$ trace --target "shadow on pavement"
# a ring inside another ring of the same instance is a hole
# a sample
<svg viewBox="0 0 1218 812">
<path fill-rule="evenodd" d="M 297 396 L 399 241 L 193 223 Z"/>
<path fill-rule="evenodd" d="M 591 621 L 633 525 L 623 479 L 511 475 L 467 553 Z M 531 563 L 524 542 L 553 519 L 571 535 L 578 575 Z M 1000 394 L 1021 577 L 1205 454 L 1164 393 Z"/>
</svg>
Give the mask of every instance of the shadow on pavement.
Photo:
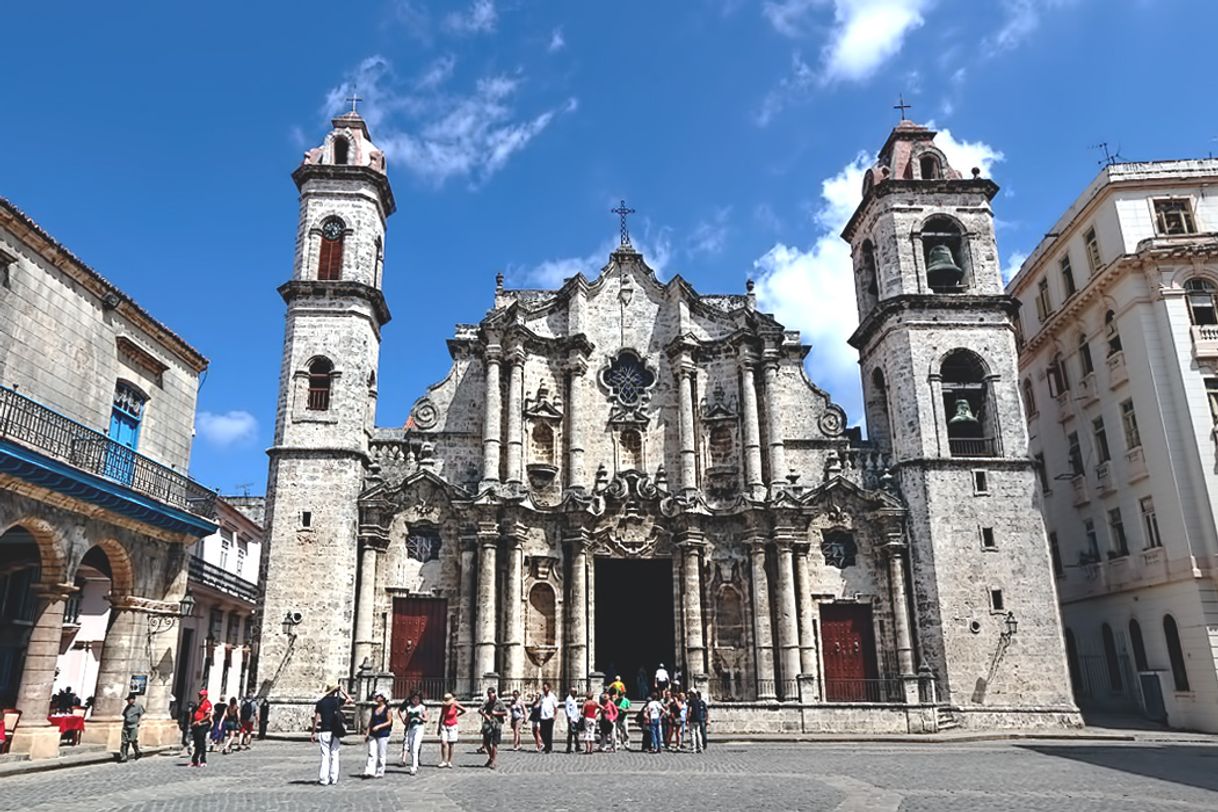
<svg viewBox="0 0 1218 812">
<path fill-rule="evenodd" d="M 1045 755 L 1069 759 L 1124 772 L 1218 792 L 1218 747 L 1195 745 L 1152 745 L 1140 746 L 1023 744 L 1020 748 Z"/>
</svg>

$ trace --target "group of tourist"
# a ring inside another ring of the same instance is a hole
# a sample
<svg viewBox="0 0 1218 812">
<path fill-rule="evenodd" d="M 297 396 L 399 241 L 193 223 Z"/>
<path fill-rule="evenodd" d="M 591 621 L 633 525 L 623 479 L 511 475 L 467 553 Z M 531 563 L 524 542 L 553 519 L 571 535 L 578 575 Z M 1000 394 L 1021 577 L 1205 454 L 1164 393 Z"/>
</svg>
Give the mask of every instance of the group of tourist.
<svg viewBox="0 0 1218 812">
<path fill-rule="evenodd" d="M 619 675 L 600 692 L 581 693 L 573 686 L 562 703 L 546 682 L 539 693 L 524 696 L 516 689 L 506 701 L 495 688 L 488 688 L 477 709 L 481 724 L 481 746 L 476 751 L 487 756 L 485 767 L 496 769 L 505 725 L 510 726 L 513 750 L 521 750 L 526 721 L 530 725 L 534 746 L 541 753 L 553 753 L 554 726 L 561 707 L 567 726 L 566 752 L 588 754 L 626 749 L 630 742 L 629 721 L 632 705 Z M 647 702 L 639 709 L 635 720 L 642 734 L 641 751 L 654 753 L 690 750 L 699 753 L 706 749 L 707 704 L 698 691 L 685 691 L 660 665 Z M 384 778 L 395 715 L 404 730 L 400 762 L 413 775 L 417 774 L 423 737 L 431 716 L 421 693 L 416 690 L 394 711 L 384 693 L 374 693 L 365 736 L 367 759 L 362 775 L 367 778 Z M 321 758 L 318 783 L 325 786 L 339 782 L 339 748 L 347 730 L 342 708 L 352 699 L 338 684 L 328 686 L 315 708 L 310 738 L 320 746 Z M 459 736 L 459 718 L 470 710 L 447 692 L 436 711 L 436 731 L 441 749 L 437 768 L 452 768 Z M 201 704 L 206 701 L 206 692 L 201 692 Z"/>
<path fill-rule="evenodd" d="M 201 689 L 197 700 L 182 707 L 178 725 L 182 733 L 182 757 L 189 755 L 192 767 L 207 767 L 207 752 L 219 752 L 227 755 L 235 750 L 246 750 L 250 748 L 260 712 L 257 700 L 249 693 L 241 701 L 231 696 L 227 703 L 221 700 L 213 704 L 209 699 L 207 689 Z"/>
</svg>

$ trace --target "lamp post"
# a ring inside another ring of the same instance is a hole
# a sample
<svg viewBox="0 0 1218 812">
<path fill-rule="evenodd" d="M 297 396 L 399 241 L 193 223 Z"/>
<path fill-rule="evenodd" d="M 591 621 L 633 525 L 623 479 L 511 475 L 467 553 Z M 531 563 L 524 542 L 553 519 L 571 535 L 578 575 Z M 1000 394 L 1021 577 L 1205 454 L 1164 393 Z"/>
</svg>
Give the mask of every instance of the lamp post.
<svg viewBox="0 0 1218 812">
<path fill-rule="evenodd" d="M 1001 633 L 1002 638 L 1008 642 L 1015 636 L 1018 630 L 1018 622 L 1012 610 L 1008 612 L 1004 620 L 1004 629 Z"/>
</svg>

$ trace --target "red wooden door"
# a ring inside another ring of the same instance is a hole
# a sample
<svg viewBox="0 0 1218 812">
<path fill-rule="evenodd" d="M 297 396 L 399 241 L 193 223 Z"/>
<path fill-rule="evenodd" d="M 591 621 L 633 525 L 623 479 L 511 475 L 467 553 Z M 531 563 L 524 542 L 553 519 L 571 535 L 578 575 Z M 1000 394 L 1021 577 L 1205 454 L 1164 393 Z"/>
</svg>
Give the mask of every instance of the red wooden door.
<svg viewBox="0 0 1218 812">
<path fill-rule="evenodd" d="M 445 676 L 445 655 L 447 604 L 446 599 L 418 598 L 396 598 L 394 602 L 391 642 L 390 665 L 398 684 L 409 683 L 419 683 L 426 679 L 439 680 Z"/>
<path fill-rule="evenodd" d="M 821 604 L 820 610 L 826 701 L 866 701 L 872 692 L 867 681 L 876 679 L 876 663 L 871 608 L 861 604 Z"/>
</svg>

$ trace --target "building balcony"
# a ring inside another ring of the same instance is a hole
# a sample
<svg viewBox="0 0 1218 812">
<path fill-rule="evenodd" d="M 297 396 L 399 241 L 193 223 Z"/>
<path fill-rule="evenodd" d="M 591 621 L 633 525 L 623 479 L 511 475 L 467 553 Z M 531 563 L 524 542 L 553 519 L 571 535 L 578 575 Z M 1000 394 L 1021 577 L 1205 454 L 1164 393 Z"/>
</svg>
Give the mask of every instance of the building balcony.
<svg viewBox="0 0 1218 812">
<path fill-rule="evenodd" d="M 253 603 L 257 602 L 259 591 L 258 586 L 236 575 L 197 556 L 191 555 L 189 562 L 189 579 L 192 584 L 199 584 Z"/>
<path fill-rule="evenodd" d="M 1096 472 L 1099 489 L 1102 494 L 1107 494 L 1116 490 L 1114 479 L 1112 475 L 1112 466 L 1111 461 L 1106 461 L 1096 466 Z"/>
<path fill-rule="evenodd" d="M 1072 502 L 1074 506 L 1080 506 L 1089 502 L 1090 497 L 1085 475 L 1080 474 L 1072 477 Z"/>
<path fill-rule="evenodd" d="M 949 437 L 949 449 L 952 457 L 994 457 L 999 456 L 996 439 L 992 438 L 971 438 Z"/>
<path fill-rule="evenodd" d="M 1218 359 L 1218 325 L 1192 325 L 1191 330 L 1194 356 L 1199 359 Z"/>
<path fill-rule="evenodd" d="M 1085 375 L 1079 383 L 1080 398 L 1084 405 L 1089 405 L 1099 400 L 1098 386 L 1096 380 L 1096 376 L 1094 371 Z"/>
<path fill-rule="evenodd" d="M 1058 408 L 1058 421 L 1064 423 L 1075 417 L 1071 402 L 1071 394 L 1070 390 L 1064 390 L 1056 394 L 1055 398 Z"/>
<path fill-rule="evenodd" d="M 1149 475 L 1141 446 L 1129 450 L 1126 454 L 1128 482 L 1132 483 L 1145 478 Z"/>
<path fill-rule="evenodd" d="M 214 531 L 216 493 L 174 470 L 136 452 L 68 418 L 7 387 L 0 387 L 0 471 L 156 525 L 201 536 Z"/>
<path fill-rule="evenodd" d="M 1109 373 L 1109 384 L 1110 388 L 1114 389 L 1128 381 L 1128 373 L 1125 362 L 1123 351 L 1119 351 L 1111 354 L 1107 357 L 1106 362 Z"/>
</svg>

